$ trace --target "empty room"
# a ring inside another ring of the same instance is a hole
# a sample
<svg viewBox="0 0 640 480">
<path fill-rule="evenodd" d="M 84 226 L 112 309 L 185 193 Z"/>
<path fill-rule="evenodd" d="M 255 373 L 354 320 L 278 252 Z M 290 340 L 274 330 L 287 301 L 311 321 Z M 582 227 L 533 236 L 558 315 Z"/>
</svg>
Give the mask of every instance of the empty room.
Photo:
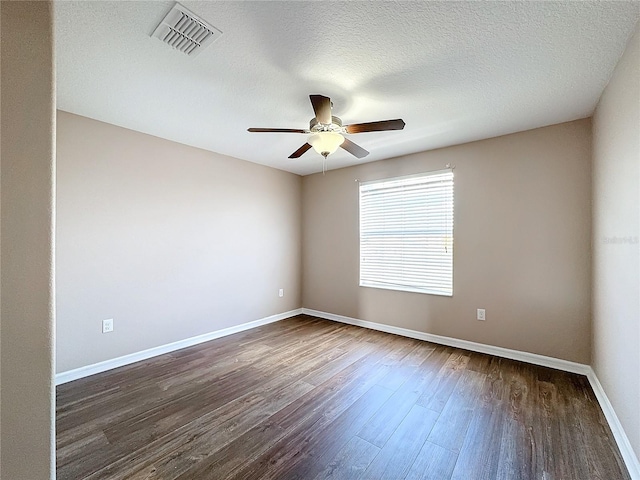
<svg viewBox="0 0 640 480">
<path fill-rule="evenodd" d="M 4 480 L 378 479 L 401 480 L 640 480 L 640 2 L 636 1 L 415 1 L 1 1 L 0 311 L 0 478 Z"/>
</svg>

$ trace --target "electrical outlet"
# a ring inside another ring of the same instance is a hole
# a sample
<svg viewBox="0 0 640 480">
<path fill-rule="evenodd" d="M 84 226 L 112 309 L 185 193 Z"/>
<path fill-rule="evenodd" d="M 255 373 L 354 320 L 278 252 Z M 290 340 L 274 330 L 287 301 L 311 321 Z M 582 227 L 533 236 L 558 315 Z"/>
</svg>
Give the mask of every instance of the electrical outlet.
<svg viewBox="0 0 640 480">
<path fill-rule="evenodd" d="M 108 333 L 113 331 L 114 329 L 113 319 L 106 319 L 102 321 L 102 333 Z"/>
<path fill-rule="evenodd" d="M 486 320 L 485 311 L 485 309 L 477 309 L 477 320 L 484 321 Z"/>
<path fill-rule="evenodd" d="M 284 291 L 281 287 L 281 289 L 279 289 L 279 297 L 283 297 L 284 295 Z"/>
</svg>

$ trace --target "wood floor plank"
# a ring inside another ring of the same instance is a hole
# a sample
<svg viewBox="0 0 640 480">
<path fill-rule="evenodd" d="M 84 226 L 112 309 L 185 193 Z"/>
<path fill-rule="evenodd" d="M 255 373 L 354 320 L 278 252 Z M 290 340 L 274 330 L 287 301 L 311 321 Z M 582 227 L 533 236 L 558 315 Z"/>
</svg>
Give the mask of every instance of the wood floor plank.
<svg viewBox="0 0 640 480">
<path fill-rule="evenodd" d="M 571 442 L 565 450 L 570 450 L 570 455 L 573 463 L 582 462 L 586 478 L 590 480 L 603 480 L 610 477 L 611 473 L 621 470 L 620 460 L 613 454 L 607 455 L 600 458 L 599 452 L 615 452 L 611 432 L 600 410 L 591 407 L 597 402 L 586 378 L 567 375 L 562 375 L 565 381 L 571 384 L 572 388 L 558 389 L 558 395 L 570 419 L 575 419 L 570 427 L 564 426 L 564 436 Z M 576 454 L 575 445 L 584 445 L 581 454 Z M 567 395 L 566 391 L 574 391 L 578 394 Z"/>
<path fill-rule="evenodd" d="M 460 450 L 455 468 L 451 477 L 452 480 L 493 480 L 497 477 L 500 455 L 501 437 L 503 433 L 504 413 L 500 405 L 494 404 L 487 404 L 476 407 L 467 431 L 464 442 Z M 478 445 L 483 445 L 483 448 L 478 448 Z"/>
<path fill-rule="evenodd" d="M 62 480 L 214 480 L 252 479 L 307 480 L 318 478 L 460 479 L 535 480 L 630 480 L 612 434 L 586 377 L 301 315 L 56 387 L 57 477 Z"/>
<path fill-rule="evenodd" d="M 296 372 L 298 377 L 302 377 L 308 374 L 309 369 L 314 367 L 316 361 L 320 362 L 324 359 L 321 356 L 312 362 L 301 363 L 293 368 L 288 370 L 286 374 L 278 375 L 274 376 L 272 380 L 250 391 L 252 396 L 261 395 L 261 398 L 268 398 L 273 394 L 273 389 L 284 387 L 296 378 Z M 237 398 L 234 402 L 238 404 L 240 408 L 245 408 L 244 416 L 250 414 L 247 403 L 250 397 L 245 396 Z M 352 376 L 336 377 L 333 379 L 335 382 L 344 381 L 354 378 L 355 375 L 364 375 L 359 369 L 354 367 L 351 371 Z M 211 408 L 217 419 L 224 418 L 220 410 Z M 267 407 L 258 405 L 255 407 L 260 407 L 263 414 L 269 412 L 274 414 Z M 212 449 L 205 444 L 204 448 L 207 449 L 210 455 Z M 166 432 L 166 424 L 162 424 L 166 433 L 171 434 L 171 432 Z M 209 425 L 211 427 L 217 426 L 217 422 Z M 190 425 L 195 429 L 197 430 L 197 425 Z M 283 408 L 288 404 L 281 406 L 279 410 Z M 191 439 L 190 444 L 196 444 Z M 228 404 L 223 408 L 228 409 Z M 287 409 L 283 413 L 288 414 Z M 189 435 L 188 429 L 185 435 Z M 226 435 L 218 435 L 223 438 Z M 239 429 L 233 429 L 234 432 Z M 140 448 L 146 448 L 146 443 L 145 446 Z M 278 395 L 276 392 L 276 399 Z M 313 394 L 317 397 L 319 395 Z"/>
<path fill-rule="evenodd" d="M 361 475 L 367 468 L 381 449 L 354 435 L 350 440 L 315 478 L 315 480 L 351 480 Z"/>
<path fill-rule="evenodd" d="M 359 478 L 368 480 L 383 479 L 404 479 L 425 443 L 438 417 L 438 413 L 420 406 L 414 405 L 402 422 L 364 473 Z"/>
<path fill-rule="evenodd" d="M 306 480 L 314 478 L 348 442 L 354 434 L 379 408 L 390 397 L 391 391 L 377 385 L 373 385 L 346 409 L 332 420 L 322 417 L 314 424 L 313 428 L 301 425 L 266 452 L 251 465 L 236 473 L 230 479 L 235 480 L 272 479 Z"/>
<path fill-rule="evenodd" d="M 403 358 L 401 363 L 382 379 L 378 384 L 386 388 L 393 390 L 397 390 L 408 380 L 416 375 L 424 375 L 424 374 L 431 362 L 426 363 L 426 359 L 430 357 L 435 350 L 424 344 L 417 344 L 415 349 L 410 352 L 407 356 Z"/>
<path fill-rule="evenodd" d="M 450 479 L 456 463 L 458 455 L 457 453 L 437 445 L 431 442 L 426 441 L 410 468 L 405 480 L 435 480 Z"/>
<path fill-rule="evenodd" d="M 325 423 L 330 421 L 339 414 L 373 385 L 378 375 L 384 374 L 387 370 L 385 366 L 362 368 L 368 362 L 364 358 L 359 365 L 355 365 L 347 371 L 314 388 L 293 402 L 276 412 L 263 422 L 269 425 L 276 425 L 281 433 L 276 436 L 275 432 L 269 442 L 263 442 L 256 445 L 249 451 L 250 458 L 257 457 L 280 439 L 285 434 L 317 427 L 319 419 Z M 201 459 L 197 467 L 175 478 L 188 478 L 190 474 L 197 478 L 213 469 L 221 475 L 230 475 L 244 464 L 244 460 L 238 463 L 230 460 L 234 453 L 246 451 L 245 444 L 251 444 L 252 437 L 255 436 L 255 430 L 250 430 L 219 450 L 214 450 Z M 340 394 L 339 402 L 330 401 Z M 329 405 L 330 410 L 322 409 L 322 405 Z M 260 425 L 256 425 L 256 429 L 260 430 Z"/>
<path fill-rule="evenodd" d="M 495 361 L 496 365 L 501 364 L 505 370 L 503 375 L 505 379 L 506 392 L 503 406 L 505 415 L 500 443 L 500 450 L 496 480 L 523 480 L 534 478 L 532 458 L 535 443 L 531 440 L 532 420 L 531 413 L 532 399 L 531 395 L 536 391 L 531 388 L 530 380 L 522 373 L 522 364 L 515 362 L 506 362 L 502 363 Z"/>
<path fill-rule="evenodd" d="M 404 369 L 399 373 L 407 376 L 400 385 L 392 396 L 370 421 L 364 426 L 358 434 L 361 438 L 379 447 L 383 447 L 400 424 L 415 405 L 418 400 L 433 381 L 435 374 L 426 364 L 432 351 L 425 349 L 422 356 L 422 362 L 417 366 L 410 366 L 410 370 Z M 379 382 L 378 385 L 385 385 L 385 382 Z"/>
<path fill-rule="evenodd" d="M 459 453 L 466 436 L 467 430 L 476 408 L 478 396 L 482 390 L 486 375 L 471 371 L 464 371 L 460 376 L 459 381 L 441 413 L 429 437 L 429 441 Z"/>
<path fill-rule="evenodd" d="M 131 479 L 171 479 L 183 473 L 214 453 L 219 451 L 257 426 L 266 422 L 269 417 L 314 388 L 314 387 L 302 381 L 294 383 L 253 405 L 236 405 L 237 409 L 231 410 L 227 409 L 223 412 L 215 411 L 210 415 L 204 416 L 172 433 L 153 442 L 143 449 L 138 450 L 110 465 L 89 478 L 118 480 Z"/>
<path fill-rule="evenodd" d="M 321 384 L 351 365 L 358 360 L 372 352 L 376 348 L 372 345 L 364 342 L 361 344 L 352 344 L 351 348 L 347 350 L 346 354 L 331 360 L 308 374 L 303 380 L 304 380 L 313 385 L 317 385 Z"/>
<path fill-rule="evenodd" d="M 467 352 L 461 351 L 454 351 L 450 349 L 445 349 L 441 358 L 446 358 L 446 361 L 437 373 L 433 385 L 429 390 L 425 391 L 417 403 L 422 406 L 438 412 L 442 411 L 448 400 L 461 375 L 465 370 L 470 358 Z"/>
</svg>

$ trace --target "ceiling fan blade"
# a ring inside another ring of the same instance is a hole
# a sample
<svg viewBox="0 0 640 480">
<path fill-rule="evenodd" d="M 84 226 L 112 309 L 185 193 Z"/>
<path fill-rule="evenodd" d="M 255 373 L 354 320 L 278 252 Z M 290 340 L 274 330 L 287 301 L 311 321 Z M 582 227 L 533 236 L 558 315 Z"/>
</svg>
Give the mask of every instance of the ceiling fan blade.
<svg viewBox="0 0 640 480">
<path fill-rule="evenodd" d="M 331 102 L 330 98 L 320 95 L 309 95 L 315 113 L 315 117 L 318 122 L 322 124 L 332 124 L 331 106 Z"/>
<path fill-rule="evenodd" d="M 389 120 L 354 124 L 345 126 L 346 132 L 350 134 L 369 132 L 376 131 L 398 130 L 402 130 L 405 126 L 405 122 L 401 119 L 395 119 L 393 120 Z"/>
<path fill-rule="evenodd" d="M 341 147 L 353 155 L 358 158 L 362 158 L 366 157 L 369 153 L 368 151 L 351 141 L 345 138 L 343 144 L 342 142 Z"/>
<path fill-rule="evenodd" d="M 281 133 L 310 133 L 306 130 L 300 129 L 294 129 L 272 128 L 249 128 L 248 131 L 251 132 L 263 132 L 268 133 L 266 132 Z"/>
<path fill-rule="evenodd" d="M 306 143 L 303 145 L 297 150 L 288 157 L 289 158 L 298 158 L 306 152 L 312 147 L 309 143 Z"/>
</svg>

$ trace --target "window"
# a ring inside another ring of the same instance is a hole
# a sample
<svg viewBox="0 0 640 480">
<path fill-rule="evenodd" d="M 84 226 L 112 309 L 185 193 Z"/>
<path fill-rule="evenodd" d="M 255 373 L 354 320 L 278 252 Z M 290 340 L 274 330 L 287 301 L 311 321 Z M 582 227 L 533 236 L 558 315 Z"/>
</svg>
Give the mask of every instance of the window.
<svg viewBox="0 0 640 480">
<path fill-rule="evenodd" d="M 451 296 L 453 292 L 453 206 L 454 181 L 452 169 L 418 175 L 361 183 L 360 188 L 360 286 Z"/>
</svg>

